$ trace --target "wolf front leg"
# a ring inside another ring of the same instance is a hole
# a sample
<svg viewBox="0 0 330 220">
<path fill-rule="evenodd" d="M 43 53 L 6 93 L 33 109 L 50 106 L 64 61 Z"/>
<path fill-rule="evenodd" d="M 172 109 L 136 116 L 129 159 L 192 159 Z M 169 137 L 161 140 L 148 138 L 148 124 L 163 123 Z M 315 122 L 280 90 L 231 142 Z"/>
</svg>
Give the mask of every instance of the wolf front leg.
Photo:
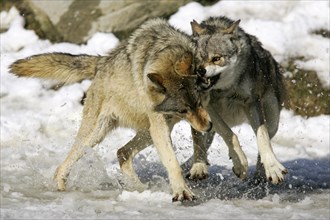
<svg viewBox="0 0 330 220">
<path fill-rule="evenodd" d="M 173 194 L 173 201 L 192 200 L 194 199 L 194 195 L 192 191 L 188 187 L 185 182 L 183 177 L 181 168 L 174 152 L 170 136 L 170 130 L 163 115 L 156 113 L 149 113 L 150 127 L 150 134 L 159 154 L 161 160 L 167 171 L 172 190 Z"/>
<path fill-rule="evenodd" d="M 225 142 L 228 147 L 229 152 L 229 156 L 231 159 L 233 163 L 233 171 L 236 175 L 238 177 L 243 180 L 246 179 L 247 175 L 248 164 L 246 156 L 243 152 L 236 134 L 234 134 L 230 127 L 225 123 L 220 115 L 219 115 L 217 110 L 211 105 L 209 105 L 207 109 L 210 115 L 211 119 L 213 123 L 213 130 L 217 133 L 223 138 Z"/>
<path fill-rule="evenodd" d="M 193 128 L 191 128 L 192 134 L 194 151 L 193 158 L 193 163 L 192 167 L 186 177 L 189 179 L 194 180 L 200 180 L 208 178 L 208 166 L 209 164 L 207 158 L 207 152 L 213 140 L 214 134 L 215 134 L 213 131 L 205 133 L 200 132 L 196 130 Z"/>
<path fill-rule="evenodd" d="M 251 103 L 247 110 L 247 114 L 251 125 L 256 135 L 259 155 L 258 156 L 258 161 L 256 173 L 256 178 L 263 173 L 262 168 L 263 166 L 265 176 L 268 180 L 274 184 L 281 183 L 284 179 L 284 175 L 288 173 L 288 171 L 277 159 L 273 151 L 270 140 L 269 134 L 264 117 L 262 106 L 258 98 L 255 102 Z"/>
</svg>

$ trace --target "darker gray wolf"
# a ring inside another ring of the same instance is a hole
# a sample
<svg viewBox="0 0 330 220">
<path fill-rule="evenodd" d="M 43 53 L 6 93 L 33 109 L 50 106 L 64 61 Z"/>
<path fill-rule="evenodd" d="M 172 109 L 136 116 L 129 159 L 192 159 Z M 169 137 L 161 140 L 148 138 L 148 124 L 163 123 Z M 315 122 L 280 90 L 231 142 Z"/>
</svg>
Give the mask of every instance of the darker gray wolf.
<svg viewBox="0 0 330 220">
<path fill-rule="evenodd" d="M 208 102 L 207 109 L 213 123 L 213 132 L 203 134 L 197 131 L 193 132 L 194 144 L 194 164 L 188 175 L 191 179 L 201 179 L 207 177 L 207 151 L 212 141 L 215 132 L 221 135 L 229 149 L 229 156 L 233 162 L 233 172 L 242 179 L 246 179 L 248 165 L 245 154 L 242 150 L 237 137 L 230 128 L 233 126 L 238 125 L 246 121 L 250 124 L 255 133 L 259 152 L 255 178 L 259 182 L 266 179 L 275 184 L 282 182 L 287 170 L 278 160 L 273 151 L 270 140 L 277 133 L 281 107 L 285 94 L 285 90 L 279 65 L 268 51 L 264 49 L 256 37 L 249 34 L 239 27 L 239 21 L 234 21 L 226 17 L 211 17 L 200 24 L 195 21 L 191 22 L 193 37 L 197 44 L 196 60 L 197 72 L 200 77 L 199 87 L 207 96 L 203 99 Z"/>
</svg>

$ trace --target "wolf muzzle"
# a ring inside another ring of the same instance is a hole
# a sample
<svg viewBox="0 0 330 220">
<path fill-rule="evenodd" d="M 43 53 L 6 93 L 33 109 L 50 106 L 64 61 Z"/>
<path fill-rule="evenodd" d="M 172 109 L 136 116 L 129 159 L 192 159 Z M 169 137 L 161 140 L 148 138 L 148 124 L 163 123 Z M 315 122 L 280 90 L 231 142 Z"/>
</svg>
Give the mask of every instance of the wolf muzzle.
<svg viewBox="0 0 330 220">
<path fill-rule="evenodd" d="M 197 87 L 198 91 L 206 91 L 213 87 L 219 80 L 220 78 L 221 72 L 220 74 L 210 77 L 204 77 L 199 75 L 198 78 L 197 83 Z"/>
</svg>

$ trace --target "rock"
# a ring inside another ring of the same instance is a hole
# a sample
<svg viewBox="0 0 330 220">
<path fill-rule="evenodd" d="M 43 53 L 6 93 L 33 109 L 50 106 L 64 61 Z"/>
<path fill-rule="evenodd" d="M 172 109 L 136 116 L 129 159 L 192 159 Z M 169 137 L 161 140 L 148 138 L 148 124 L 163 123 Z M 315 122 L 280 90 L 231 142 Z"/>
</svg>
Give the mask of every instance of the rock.
<svg viewBox="0 0 330 220">
<path fill-rule="evenodd" d="M 58 32 L 56 27 L 53 24 L 46 13 L 32 2 L 27 0 L 17 0 L 13 1 L 7 0 L 3 0 L 1 10 L 5 10 L 7 11 L 13 6 L 17 8 L 20 13 L 25 19 L 25 28 L 30 29 L 35 31 L 39 38 L 44 39 L 48 39 L 52 42 L 59 42 L 63 40 L 62 34 Z M 3 32 L 4 30 L 0 30 Z"/>
<path fill-rule="evenodd" d="M 287 91 L 287 98 L 284 103 L 285 108 L 293 110 L 295 114 L 296 114 L 308 117 L 318 116 L 323 114 L 328 115 L 330 114 L 330 88 L 324 88 L 319 80 L 316 72 L 297 68 L 295 64 L 295 60 L 303 60 L 305 57 L 296 57 L 291 59 L 288 64 L 282 65 L 285 69 L 287 73 L 289 73 L 287 77 L 285 77 L 285 84 Z"/>
<path fill-rule="evenodd" d="M 96 32 L 112 32 L 120 39 L 126 38 L 132 31 L 149 18 L 158 17 L 162 17 L 167 18 L 178 10 L 178 8 L 191 1 L 192 0 L 178 0 L 174 1 L 170 0 L 154 1 L 156 0 L 142 0 L 102 1 L 98 0 L 88 1 L 75 0 L 59 1 L 37 0 L 31 0 L 34 4 L 45 12 L 63 37 L 65 41 L 76 43 L 84 43 Z"/>
<path fill-rule="evenodd" d="M 158 17 L 162 17 L 167 18 L 177 11 L 180 7 L 192 1 L 192 0 L 109 0 L 42 0 L 2 0 L 5 4 L 4 9 L 9 11 L 8 6 L 15 6 L 26 19 L 26 29 L 33 29 L 40 38 L 44 39 L 48 39 L 52 42 L 57 42 L 64 41 L 79 44 L 84 43 L 96 32 L 112 32 L 121 40 L 126 38 L 134 30 L 145 21 L 151 18 Z M 214 4 L 217 0 L 198 0 L 202 4 Z"/>
</svg>

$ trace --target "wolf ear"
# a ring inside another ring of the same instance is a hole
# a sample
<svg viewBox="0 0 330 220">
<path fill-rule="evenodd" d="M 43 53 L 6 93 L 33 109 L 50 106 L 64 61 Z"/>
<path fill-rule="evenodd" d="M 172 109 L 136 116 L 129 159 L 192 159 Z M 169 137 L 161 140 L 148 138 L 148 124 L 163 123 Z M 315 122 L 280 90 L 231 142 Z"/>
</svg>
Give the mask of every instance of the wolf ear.
<svg viewBox="0 0 330 220">
<path fill-rule="evenodd" d="M 226 29 L 221 31 L 223 34 L 230 34 L 235 33 L 235 32 L 237 29 L 240 22 L 240 20 L 236 20 L 238 21 L 233 22 L 231 26 Z"/>
<path fill-rule="evenodd" d="M 183 76 L 191 75 L 192 71 L 191 70 L 192 66 L 193 58 L 192 54 L 191 54 L 187 52 L 175 63 L 175 71 L 180 75 L 185 75 Z"/>
<path fill-rule="evenodd" d="M 162 75 L 155 73 L 149 73 L 151 74 L 147 74 L 148 79 L 149 79 L 148 83 L 148 87 L 156 91 L 161 93 L 165 93 L 166 92 L 166 88 L 163 86 L 164 80 L 162 76 Z"/>
<path fill-rule="evenodd" d="M 192 28 L 193 36 L 198 36 L 203 34 L 206 33 L 206 28 L 203 28 L 199 23 L 194 20 L 191 22 L 190 23 Z"/>
</svg>

